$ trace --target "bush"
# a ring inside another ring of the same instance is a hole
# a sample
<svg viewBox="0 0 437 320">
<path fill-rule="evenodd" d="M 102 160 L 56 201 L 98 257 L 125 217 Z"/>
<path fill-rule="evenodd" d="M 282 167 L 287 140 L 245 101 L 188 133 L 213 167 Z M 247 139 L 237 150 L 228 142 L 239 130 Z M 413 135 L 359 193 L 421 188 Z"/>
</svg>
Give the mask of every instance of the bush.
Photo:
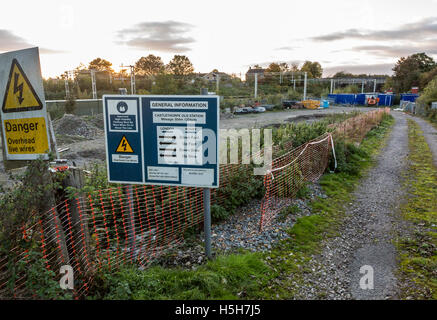
<svg viewBox="0 0 437 320">
<path fill-rule="evenodd" d="M 302 96 L 302 94 L 297 91 L 292 89 L 293 88 L 290 88 L 287 93 L 288 96 L 287 99 L 292 100 L 301 100 Z"/>
<path fill-rule="evenodd" d="M 211 213 L 212 221 L 214 221 L 214 222 L 223 220 L 227 219 L 230 213 L 230 212 L 220 205 L 215 204 L 211 206 Z"/>
<path fill-rule="evenodd" d="M 225 219 L 230 215 L 234 214 L 237 208 L 248 203 L 253 199 L 262 197 L 264 193 L 264 187 L 262 177 L 253 175 L 253 166 L 248 166 L 246 167 L 241 167 L 226 182 L 226 184 L 217 190 L 217 196 L 218 196 L 225 200 L 219 205 L 212 206 L 212 214 L 213 222 Z"/>
<path fill-rule="evenodd" d="M 65 104 L 65 109 L 66 113 L 70 114 L 74 114 L 74 113 L 76 110 L 76 101 L 74 97 L 75 96 L 70 95 L 66 101 Z"/>
<path fill-rule="evenodd" d="M 353 143 L 349 143 L 342 140 L 337 139 L 334 144 L 335 144 L 335 150 L 337 162 L 337 172 L 342 172 L 346 173 L 350 175 L 357 175 L 360 169 L 359 162 L 363 159 L 367 159 L 369 156 L 365 151 L 361 149 Z M 331 159 L 330 164 L 331 169 L 333 170 L 333 159 Z"/>
<path fill-rule="evenodd" d="M 338 88 L 334 90 L 334 92 L 335 94 L 340 93 L 357 93 L 361 92 L 357 85 L 348 85 L 342 88 Z"/>
<path fill-rule="evenodd" d="M 417 103 L 422 104 L 425 106 L 425 116 L 432 118 L 430 119 L 435 119 L 435 110 L 431 110 L 430 105 L 431 107 L 431 103 L 437 101 L 437 77 L 435 77 L 426 87 L 423 92 L 421 96 L 417 99 Z"/>
<path fill-rule="evenodd" d="M 60 289 L 59 283 L 55 280 L 55 272 L 47 270 L 40 249 L 40 240 L 35 229 L 26 226 L 33 226 L 40 220 L 45 220 L 44 214 L 48 208 L 54 201 L 53 195 L 59 190 L 60 186 L 59 182 L 63 176 L 61 172 L 53 179 L 49 176 L 48 161 L 39 159 L 30 162 L 23 174 L 11 178 L 16 181 L 14 186 L 6 190 L 2 189 L 0 199 L 0 258 L 1 264 L 0 285 L 7 284 L 7 290 L 4 297 L 12 297 L 18 281 L 25 279 L 20 295 L 22 297 L 30 297 L 44 299 L 67 298 L 72 296 Z M 22 235 L 26 229 L 26 238 Z"/>
</svg>

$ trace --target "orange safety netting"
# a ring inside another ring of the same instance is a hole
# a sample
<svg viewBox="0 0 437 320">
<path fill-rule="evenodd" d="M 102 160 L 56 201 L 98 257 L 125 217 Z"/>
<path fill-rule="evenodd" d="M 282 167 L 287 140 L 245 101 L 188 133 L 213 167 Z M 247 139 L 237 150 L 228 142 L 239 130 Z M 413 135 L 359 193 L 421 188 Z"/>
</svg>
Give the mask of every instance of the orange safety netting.
<svg viewBox="0 0 437 320">
<path fill-rule="evenodd" d="M 318 180 L 325 170 L 328 163 L 330 147 L 333 147 L 332 140 L 332 135 L 328 133 L 318 138 L 296 148 L 277 158 L 272 161 L 272 168 L 270 172 L 266 174 L 264 178 L 265 194 L 261 206 L 261 212 L 260 229 L 271 222 L 272 220 L 282 208 L 280 204 L 283 198 L 287 198 L 294 197 L 298 191 L 303 187 L 306 182 Z"/>
<path fill-rule="evenodd" d="M 360 142 L 368 132 L 379 123 L 384 115 L 390 112 L 390 108 L 384 108 L 365 113 L 346 120 L 338 124 L 332 125 L 333 131 L 325 134 L 294 149 L 272 160 L 272 169 L 264 177 L 265 195 L 262 201 L 261 208 L 260 230 L 272 221 L 282 208 L 283 199 L 292 197 L 308 182 L 313 182 L 319 179 L 324 172 L 328 164 L 330 150 L 332 150 L 335 158 L 334 138 L 339 138 L 350 141 Z"/>
</svg>

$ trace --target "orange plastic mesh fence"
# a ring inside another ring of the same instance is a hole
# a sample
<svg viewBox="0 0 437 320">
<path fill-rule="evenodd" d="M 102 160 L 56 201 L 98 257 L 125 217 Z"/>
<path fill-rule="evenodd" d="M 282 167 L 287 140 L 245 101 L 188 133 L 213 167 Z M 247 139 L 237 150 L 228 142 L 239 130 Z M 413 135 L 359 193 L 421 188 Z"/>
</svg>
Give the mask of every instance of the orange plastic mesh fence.
<svg viewBox="0 0 437 320">
<path fill-rule="evenodd" d="M 40 283 L 44 273 L 48 278 L 47 282 L 56 285 L 61 265 L 69 265 L 73 268 L 75 279 L 74 294 L 76 298 L 87 295 L 96 272 L 105 269 L 112 270 L 125 263 L 132 263 L 144 268 L 168 249 L 180 243 L 186 230 L 203 224 L 203 201 L 201 188 L 165 186 L 136 185 L 125 185 L 97 191 L 84 195 L 80 195 L 63 201 L 44 214 L 35 213 L 28 223 L 22 227 L 19 245 L 5 254 L 0 254 L 0 298 L 39 298 L 37 283 Z M 379 122 L 382 116 L 388 110 L 377 110 L 349 119 L 337 126 L 333 131 L 273 159 L 271 172 L 265 175 L 264 182 L 266 192 L 260 210 L 260 228 L 271 222 L 278 212 L 282 198 L 293 197 L 305 182 L 317 180 L 323 173 L 327 166 L 332 143 L 332 137 L 341 136 L 357 140 L 362 139 L 367 131 Z M 222 164 L 220 168 L 220 188 L 224 188 L 230 180 L 246 164 Z M 213 189 L 212 196 L 212 203 L 220 204 L 225 200 L 222 194 Z"/>
<path fill-rule="evenodd" d="M 264 178 L 265 194 L 261 206 L 261 212 L 260 229 L 271 222 L 276 215 L 282 208 L 280 204 L 284 198 L 289 198 L 295 196 L 299 189 L 303 187 L 306 182 L 311 181 L 316 181 L 324 172 L 328 163 L 330 149 L 332 138 L 331 134 L 326 134 L 301 146 L 300 146 L 273 160 L 271 172 L 267 173 Z"/>
<path fill-rule="evenodd" d="M 333 133 L 327 133 L 292 150 L 272 160 L 272 170 L 264 176 L 265 195 L 262 201 L 261 208 L 260 230 L 271 222 L 283 207 L 284 199 L 295 196 L 305 183 L 317 181 L 325 170 L 328 164 L 330 150 L 334 150 L 334 146 L 333 139 L 340 138 L 350 141 L 360 142 L 368 132 L 382 120 L 383 115 L 390 112 L 390 108 L 384 108 L 361 114 L 355 117 L 347 119 L 339 124 L 333 124 Z"/>
</svg>

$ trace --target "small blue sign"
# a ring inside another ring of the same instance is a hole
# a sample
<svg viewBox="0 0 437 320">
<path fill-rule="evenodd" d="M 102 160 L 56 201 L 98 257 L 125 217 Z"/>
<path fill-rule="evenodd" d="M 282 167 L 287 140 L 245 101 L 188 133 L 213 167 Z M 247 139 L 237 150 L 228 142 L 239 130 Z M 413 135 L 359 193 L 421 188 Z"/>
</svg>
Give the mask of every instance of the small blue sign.
<svg viewBox="0 0 437 320">
<path fill-rule="evenodd" d="M 105 133 L 108 169 L 108 181 L 116 183 L 131 183 L 162 185 L 189 186 L 215 188 L 219 187 L 219 154 L 218 150 L 219 110 L 219 96 L 156 96 L 144 95 L 138 96 L 116 95 L 104 95 L 104 111 Z"/>
</svg>

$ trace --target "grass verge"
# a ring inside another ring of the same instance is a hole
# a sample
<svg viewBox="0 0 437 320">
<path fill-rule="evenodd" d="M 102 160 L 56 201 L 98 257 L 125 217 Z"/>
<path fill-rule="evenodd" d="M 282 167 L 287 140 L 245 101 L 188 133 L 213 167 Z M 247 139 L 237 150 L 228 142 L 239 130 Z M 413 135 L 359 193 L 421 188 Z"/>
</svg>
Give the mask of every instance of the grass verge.
<svg viewBox="0 0 437 320">
<path fill-rule="evenodd" d="M 437 176 L 437 169 L 433 164 L 432 154 L 419 126 L 414 120 L 408 120 L 409 140 L 409 168 L 405 175 L 404 183 L 410 195 L 407 202 L 402 208 L 402 217 L 411 222 L 414 230 L 409 236 L 398 240 L 397 245 L 400 255 L 400 271 L 401 283 L 406 283 L 402 289 L 401 298 L 416 299 L 437 299 Z"/>
<path fill-rule="evenodd" d="M 195 270 L 190 270 L 179 268 L 165 268 L 158 266 L 140 272 L 136 267 L 128 266 L 115 273 L 105 272 L 100 276 L 96 285 L 100 288 L 93 298 L 114 299 L 145 299 L 149 300 L 184 299 L 192 300 L 197 299 L 203 300 L 210 299 L 234 299 L 243 298 L 255 290 L 259 290 L 261 283 L 268 275 L 269 271 L 260 254 L 250 253 L 220 256 L 200 266 Z"/>
<path fill-rule="evenodd" d="M 288 232 L 292 238 L 279 243 L 270 253 L 242 253 L 219 256 L 194 270 L 188 270 L 180 268 L 171 268 L 155 267 L 142 271 L 132 267 L 125 267 L 114 273 L 108 272 L 100 274 L 97 280 L 93 298 L 100 299 L 257 299 L 289 299 L 295 297 L 296 283 L 306 270 L 304 262 L 321 249 L 321 241 L 336 234 L 341 223 L 345 204 L 351 201 L 351 194 L 363 173 L 374 161 L 372 156 L 378 152 L 394 121 L 393 117 L 387 116 L 379 126 L 370 131 L 359 147 L 349 145 L 342 150 L 349 150 L 349 155 L 346 159 L 348 166 L 345 172 L 325 174 L 320 182 L 328 198 L 312 201 L 313 215 L 300 218 Z M 295 209 L 291 208 L 286 214 L 292 214 Z"/>
</svg>

